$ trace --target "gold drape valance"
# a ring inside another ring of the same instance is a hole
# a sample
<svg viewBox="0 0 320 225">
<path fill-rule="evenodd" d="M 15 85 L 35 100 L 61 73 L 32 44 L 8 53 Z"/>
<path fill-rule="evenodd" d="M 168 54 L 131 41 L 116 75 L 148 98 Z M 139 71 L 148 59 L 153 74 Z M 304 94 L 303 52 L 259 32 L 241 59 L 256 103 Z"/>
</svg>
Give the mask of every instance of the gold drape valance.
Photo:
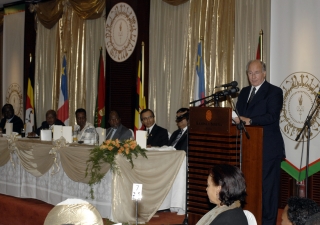
<svg viewBox="0 0 320 225">
<path fill-rule="evenodd" d="M 101 17 L 101 13 L 102 14 L 105 7 L 105 0 L 69 0 L 69 2 L 74 10 L 75 10 L 78 16 L 83 19 L 96 19 Z"/>
<path fill-rule="evenodd" d="M 105 0 L 54 0 L 42 3 L 39 3 L 37 9 L 37 17 L 42 24 L 48 29 L 51 29 L 59 20 L 62 16 L 63 12 L 63 6 L 66 4 L 70 4 L 72 8 L 80 18 L 85 19 L 96 19 L 100 17 L 105 7 Z"/>
<path fill-rule="evenodd" d="M 39 3 L 37 9 L 37 17 L 40 22 L 48 29 L 51 29 L 59 20 L 62 16 L 63 12 L 62 1 L 60 0 L 54 0 L 43 3 Z"/>
<path fill-rule="evenodd" d="M 184 3 L 190 0 L 162 0 L 165 2 L 171 5 L 172 5 L 176 6 Z"/>
</svg>

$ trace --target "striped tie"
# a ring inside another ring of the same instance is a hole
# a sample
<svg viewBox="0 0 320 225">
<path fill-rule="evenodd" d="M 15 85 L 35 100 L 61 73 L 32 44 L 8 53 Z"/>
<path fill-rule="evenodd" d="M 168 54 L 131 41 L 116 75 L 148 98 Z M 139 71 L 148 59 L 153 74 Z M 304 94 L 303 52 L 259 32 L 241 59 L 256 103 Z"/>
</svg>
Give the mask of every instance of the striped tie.
<svg viewBox="0 0 320 225">
<path fill-rule="evenodd" d="M 182 135 L 182 131 L 184 130 L 180 130 L 180 131 L 173 143 L 172 142 L 171 146 L 175 146 L 181 137 Z"/>
</svg>

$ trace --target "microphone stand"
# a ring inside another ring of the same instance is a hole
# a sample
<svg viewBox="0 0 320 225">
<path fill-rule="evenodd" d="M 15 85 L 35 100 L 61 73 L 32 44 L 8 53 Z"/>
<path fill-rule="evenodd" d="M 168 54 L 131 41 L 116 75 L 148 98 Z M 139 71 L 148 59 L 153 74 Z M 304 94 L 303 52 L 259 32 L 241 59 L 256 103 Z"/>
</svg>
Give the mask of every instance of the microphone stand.
<svg viewBox="0 0 320 225">
<path fill-rule="evenodd" d="M 195 100 L 191 102 L 189 102 L 190 106 L 192 103 L 193 107 L 195 107 L 195 103 L 206 99 L 211 97 L 214 95 L 211 95 L 203 98 L 201 98 L 197 100 Z M 205 103 L 200 104 L 202 105 Z"/>
<path fill-rule="evenodd" d="M 228 97 L 230 98 L 228 98 L 231 104 L 233 111 L 235 111 L 235 112 L 238 117 L 240 121 L 239 125 L 238 123 L 237 125 L 237 129 L 240 130 L 240 158 L 239 162 L 240 166 L 240 170 L 242 170 L 242 145 L 243 131 L 244 131 L 247 138 L 248 139 L 250 139 L 250 136 L 246 129 L 244 125 L 246 123 L 242 120 L 241 119 L 239 113 L 237 109 L 234 104 L 234 103 L 231 98 L 231 96 Z"/>
<path fill-rule="evenodd" d="M 318 110 L 319 104 L 320 104 L 318 100 L 317 99 L 317 104 L 316 106 L 309 116 L 307 116 L 306 120 L 303 127 L 297 136 L 295 140 L 296 141 L 298 141 L 299 140 L 301 135 L 304 131 L 307 126 L 307 148 L 306 165 L 306 170 L 305 187 L 305 196 L 307 199 L 308 193 L 308 178 L 309 160 L 310 143 L 311 125 L 311 120 L 313 117 L 314 113 Z M 317 94 L 317 98 L 319 97 Z"/>
<path fill-rule="evenodd" d="M 189 139 L 189 125 L 188 123 L 188 128 L 186 132 L 187 132 L 187 141 L 186 158 L 186 185 L 185 192 L 186 190 L 185 201 L 185 217 L 183 222 L 182 225 L 188 225 L 188 207 L 187 209 L 188 205 L 187 203 L 188 197 L 187 198 L 188 188 L 188 155 Z"/>
</svg>

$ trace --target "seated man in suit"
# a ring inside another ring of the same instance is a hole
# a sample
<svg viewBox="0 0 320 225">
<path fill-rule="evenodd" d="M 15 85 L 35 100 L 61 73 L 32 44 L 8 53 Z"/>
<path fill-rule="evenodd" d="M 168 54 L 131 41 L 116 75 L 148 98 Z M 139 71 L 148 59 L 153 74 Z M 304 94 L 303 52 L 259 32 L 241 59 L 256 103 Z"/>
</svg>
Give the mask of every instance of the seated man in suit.
<svg viewBox="0 0 320 225">
<path fill-rule="evenodd" d="M 2 118 L 0 124 L 0 129 L 4 132 L 2 133 L 6 133 L 6 123 L 12 123 L 13 125 L 13 132 L 21 133 L 21 129 L 24 128 L 24 124 L 20 117 L 16 116 L 14 113 L 14 109 L 12 105 L 10 104 L 5 104 L 2 108 L 2 114 L 4 118 Z"/>
<path fill-rule="evenodd" d="M 106 139 L 118 139 L 121 141 L 133 138 L 131 131 L 127 128 L 121 124 L 121 119 L 116 111 L 111 111 L 109 114 L 109 119 L 108 121 L 111 127 L 106 130 Z"/>
<path fill-rule="evenodd" d="M 176 113 L 176 122 L 179 129 L 176 130 L 171 136 L 169 142 L 169 146 L 173 146 L 174 147 L 178 150 L 182 150 L 187 151 L 188 143 L 188 133 L 187 128 L 188 130 L 189 114 L 189 109 L 187 108 L 180 108 Z"/>
<path fill-rule="evenodd" d="M 159 126 L 155 123 L 155 117 L 153 111 L 149 109 L 145 109 L 141 111 L 140 115 L 140 119 L 142 123 L 146 128 L 148 134 L 147 143 L 147 147 L 156 146 L 160 147 L 166 145 L 168 145 L 168 133 L 167 129 L 165 129 Z"/>
<path fill-rule="evenodd" d="M 80 108 L 75 111 L 77 125 L 75 125 L 75 131 L 78 131 L 77 139 L 79 143 L 92 144 L 93 144 L 96 142 L 98 142 L 98 137 L 99 137 L 94 126 L 91 123 L 87 122 L 86 114 L 86 110 L 82 108 Z"/>
<path fill-rule="evenodd" d="M 35 133 L 33 132 L 29 133 L 28 136 L 33 136 L 38 135 L 39 137 L 41 130 L 52 129 L 54 125 L 60 125 L 65 126 L 65 125 L 61 120 L 57 119 L 57 116 L 56 111 L 55 111 L 51 109 L 46 112 L 46 120 L 42 122 L 42 125 L 37 129 Z"/>
</svg>

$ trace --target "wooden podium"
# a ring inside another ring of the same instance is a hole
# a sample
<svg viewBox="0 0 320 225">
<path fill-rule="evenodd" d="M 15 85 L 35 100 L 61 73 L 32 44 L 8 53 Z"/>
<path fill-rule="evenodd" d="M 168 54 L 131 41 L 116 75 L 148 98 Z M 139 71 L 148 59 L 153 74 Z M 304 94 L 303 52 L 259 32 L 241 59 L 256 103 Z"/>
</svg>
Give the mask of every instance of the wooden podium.
<svg viewBox="0 0 320 225">
<path fill-rule="evenodd" d="M 190 107 L 189 143 L 188 168 L 189 168 L 187 190 L 187 209 L 189 225 L 196 224 L 201 217 L 210 210 L 209 202 L 206 191 L 208 173 L 208 169 L 216 164 L 228 164 L 240 167 L 246 179 L 247 191 L 246 205 L 244 209 L 248 210 L 254 214 L 258 224 L 262 224 L 262 166 L 263 144 L 263 128 L 256 126 L 246 126 L 246 129 L 250 136 L 248 140 L 243 131 L 241 142 L 241 137 L 240 132 L 235 125 L 232 125 L 231 118 L 232 108 L 208 107 Z M 240 160 L 240 152 L 242 142 L 242 163 Z"/>
</svg>

